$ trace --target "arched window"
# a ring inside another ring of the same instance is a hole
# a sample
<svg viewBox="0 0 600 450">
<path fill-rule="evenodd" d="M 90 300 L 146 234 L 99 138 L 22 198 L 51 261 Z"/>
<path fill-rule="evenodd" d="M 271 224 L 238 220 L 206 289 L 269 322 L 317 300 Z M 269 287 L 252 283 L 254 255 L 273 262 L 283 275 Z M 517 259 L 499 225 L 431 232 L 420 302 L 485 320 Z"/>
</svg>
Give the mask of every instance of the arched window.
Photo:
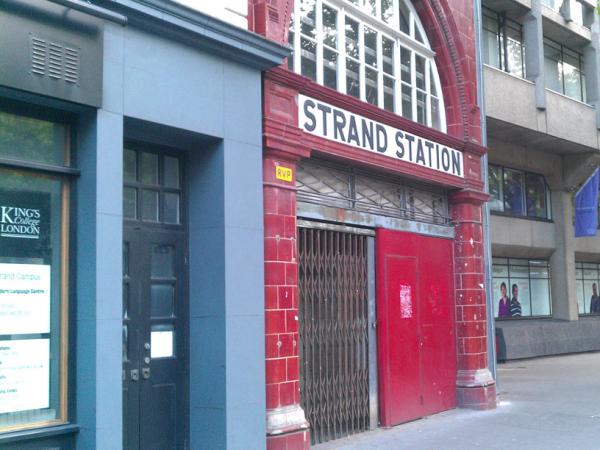
<svg viewBox="0 0 600 450">
<path fill-rule="evenodd" d="M 295 53 L 288 59 L 289 69 L 314 80 L 318 83 L 439 130 L 446 131 L 445 113 L 439 79 L 432 51 L 423 28 L 410 1 L 400 0 L 297 0 L 291 22 L 289 40 Z"/>
</svg>

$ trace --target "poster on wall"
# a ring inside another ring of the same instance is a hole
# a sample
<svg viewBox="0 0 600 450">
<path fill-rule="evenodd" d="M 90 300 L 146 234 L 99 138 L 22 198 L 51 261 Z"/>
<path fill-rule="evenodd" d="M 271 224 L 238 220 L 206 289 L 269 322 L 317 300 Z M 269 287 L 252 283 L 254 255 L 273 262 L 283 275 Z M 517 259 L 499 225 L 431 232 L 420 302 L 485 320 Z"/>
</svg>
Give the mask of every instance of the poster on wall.
<svg viewBox="0 0 600 450">
<path fill-rule="evenodd" d="M 51 283 L 50 276 L 51 267 L 47 265 L 35 264 L 16 264 L 0 263 L 0 335 L 46 333 L 50 333 L 50 287 Z"/>
<path fill-rule="evenodd" d="M 0 341 L 0 414 L 37 409 L 49 408 L 49 339 L 31 339 L 29 340 L 16 340 Z"/>
</svg>

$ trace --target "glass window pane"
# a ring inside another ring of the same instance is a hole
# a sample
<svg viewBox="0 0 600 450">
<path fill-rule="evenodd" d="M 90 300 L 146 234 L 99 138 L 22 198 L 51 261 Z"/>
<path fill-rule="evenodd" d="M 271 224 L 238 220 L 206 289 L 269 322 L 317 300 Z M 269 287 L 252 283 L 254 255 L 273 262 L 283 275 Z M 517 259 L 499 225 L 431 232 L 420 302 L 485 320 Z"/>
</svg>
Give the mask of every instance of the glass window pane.
<svg viewBox="0 0 600 450">
<path fill-rule="evenodd" d="M 550 315 L 550 289 L 548 280 L 534 279 L 531 282 L 531 299 L 532 309 L 531 314 L 535 316 L 546 316 Z"/>
<path fill-rule="evenodd" d="M 394 41 L 383 36 L 382 37 L 382 49 L 383 69 L 386 74 L 394 76 Z"/>
<path fill-rule="evenodd" d="M 523 52 L 523 47 L 520 41 L 513 39 L 507 38 L 507 57 L 508 71 L 512 74 L 520 77 L 524 77 Z"/>
<path fill-rule="evenodd" d="M 180 224 L 180 200 L 179 194 L 173 193 L 164 193 L 164 215 L 163 222 L 171 224 Z"/>
<path fill-rule="evenodd" d="M 525 211 L 524 206 L 524 177 L 522 172 L 506 168 L 504 168 L 504 183 L 503 187 L 504 201 L 504 211 L 517 215 L 524 215 Z"/>
<path fill-rule="evenodd" d="M 359 59 L 358 32 L 359 27 L 359 23 L 346 16 L 345 23 L 345 32 L 346 52 L 347 56 L 351 57 L 358 60 Z"/>
<path fill-rule="evenodd" d="M 337 52 L 332 51 L 324 47 L 323 54 L 323 77 L 324 85 L 333 89 L 337 89 L 337 79 L 338 61 L 338 57 Z"/>
<path fill-rule="evenodd" d="M 584 314 L 588 312 L 585 308 L 585 295 L 584 291 L 583 282 L 582 280 L 577 280 L 576 283 L 576 293 L 578 305 L 578 313 L 580 314 Z"/>
<path fill-rule="evenodd" d="M 441 112 L 440 108 L 439 101 L 437 98 L 433 97 L 431 99 L 431 110 L 432 124 L 432 128 L 439 130 L 441 130 Z"/>
<path fill-rule="evenodd" d="M 527 215 L 532 217 L 547 218 L 547 206 L 546 202 L 547 198 L 545 181 L 543 176 L 527 173 L 526 178 L 527 190 L 526 195 L 527 211 Z"/>
<path fill-rule="evenodd" d="M 301 39 L 301 74 L 313 80 L 316 80 L 316 43 L 303 37 Z"/>
<path fill-rule="evenodd" d="M 145 184 L 151 184 L 155 185 L 158 184 L 158 155 L 153 153 L 141 152 L 141 182 Z"/>
<path fill-rule="evenodd" d="M 411 51 L 407 49 L 402 47 L 400 56 L 401 62 L 401 80 L 406 83 L 410 84 L 412 83 L 411 76 Z"/>
<path fill-rule="evenodd" d="M 360 98 L 359 72 L 359 63 L 348 59 L 346 62 L 346 86 L 347 94 L 355 97 Z"/>
<path fill-rule="evenodd" d="M 405 0 L 399 0 L 400 26 L 400 30 L 406 34 L 410 34 L 410 25 L 409 27 L 410 19 L 410 12 L 406 4 L 405 5 Z"/>
<path fill-rule="evenodd" d="M 494 305 L 494 316 L 503 318 L 510 317 L 510 297 L 508 288 L 509 284 L 508 278 L 501 276 L 497 277 L 494 275 L 492 288 L 494 297 L 493 301 Z"/>
<path fill-rule="evenodd" d="M 0 346 L 0 387 L 14 387 L 16 391 L 0 393 L 0 430 L 5 432 L 5 427 L 18 427 L 41 421 L 57 422 L 61 420 L 61 406 L 66 399 L 61 389 L 62 374 L 60 370 L 62 359 L 62 282 L 62 260 L 64 227 L 63 181 L 54 177 L 0 168 L 0 205 L 4 206 L 0 219 L 0 332 L 5 338 Z M 22 292 L 18 296 L 11 291 Z"/>
<path fill-rule="evenodd" d="M 407 118 L 412 119 L 412 90 L 410 86 L 402 84 L 402 116 Z"/>
<path fill-rule="evenodd" d="M 174 250 L 173 246 L 167 245 L 156 244 L 152 246 L 151 263 L 151 276 L 154 278 L 173 278 L 175 271 L 175 267 Z"/>
<path fill-rule="evenodd" d="M 511 316 L 515 317 L 514 310 L 519 308 L 514 308 L 515 298 L 521 306 L 521 317 L 532 316 L 530 292 L 530 284 L 529 280 L 516 279 L 510 278 L 509 295 L 511 299 Z M 535 280 L 540 281 L 548 285 L 548 280 Z"/>
<path fill-rule="evenodd" d="M 151 358 L 161 358 L 174 356 L 174 326 L 171 324 L 157 324 L 151 326 Z"/>
<path fill-rule="evenodd" d="M 125 187 L 123 193 L 123 213 L 125 218 L 136 219 L 137 215 L 137 190 L 134 188 L 129 188 Z"/>
<path fill-rule="evenodd" d="M 128 276 L 129 274 L 129 244 L 127 241 L 123 246 L 123 276 Z"/>
<path fill-rule="evenodd" d="M 152 222 L 158 222 L 159 220 L 158 212 L 159 210 L 158 204 L 159 200 L 159 195 L 157 191 L 142 190 L 142 220 Z"/>
<path fill-rule="evenodd" d="M 510 265 L 509 270 L 511 279 L 514 278 L 529 278 L 529 267 L 527 266 L 522 266 Z"/>
<path fill-rule="evenodd" d="M 127 362 L 128 358 L 128 325 L 124 324 L 122 327 L 122 360 Z"/>
<path fill-rule="evenodd" d="M 427 125 L 427 112 L 426 95 L 424 91 L 417 90 L 417 121 L 422 124 Z"/>
<path fill-rule="evenodd" d="M 166 317 L 172 317 L 174 314 L 174 286 L 161 284 L 151 284 L 151 315 L 153 318 Z"/>
<path fill-rule="evenodd" d="M 323 18 L 322 17 L 323 25 L 323 43 L 327 46 L 337 50 L 337 11 L 334 9 L 323 4 L 323 12 L 322 10 Z"/>
<path fill-rule="evenodd" d="M 316 38 L 315 18 L 316 10 L 316 0 L 304 0 L 300 2 L 300 22 L 301 34 L 305 35 L 314 39 Z"/>
<path fill-rule="evenodd" d="M 498 166 L 490 165 L 488 173 L 489 191 L 491 198 L 489 202 L 490 209 L 496 211 L 503 211 L 503 196 L 502 189 L 503 185 L 502 174 L 502 168 Z"/>
<path fill-rule="evenodd" d="M 366 93 L 366 101 L 374 105 L 378 105 L 378 75 L 376 71 L 371 69 L 365 69 Z"/>
<path fill-rule="evenodd" d="M 560 46 L 548 41 L 544 41 L 544 66 L 546 87 L 560 93 L 563 93 L 562 82 L 561 55 Z"/>
<path fill-rule="evenodd" d="M 494 277 L 503 278 L 507 278 L 509 274 L 508 270 L 508 266 L 506 265 L 493 264 L 492 268 L 493 276 Z"/>
<path fill-rule="evenodd" d="M 136 151 L 128 149 L 124 149 L 124 181 L 129 182 L 135 182 L 137 179 L 136 171 L 137 173 L 137 163 L 136 159 L 137 155 Z"/>
<path fill-rule="evenodd" d="M 377 68 L 377 32 L 371 28 L 364 26 L 364 41 L 365 63 L 372 67 Z"/>
<path fill-rule="evenodd" d="M 425 75 L 426 77 L 425 68 L 425 58 L 419 55 L 415 55 L 416 79 L 416 84 L 419 89 L 425 90 L 426 86 Z"/>
<path fill-rule="evenodd" d="M 29 117 L 25 117 L 0 110 L 0 157 L 10 158 L 56 165 L 65 165 L 68 127 L 65 125 Z"/>
<path fill-rule="evenodd" d="M 389 24 L 393 24 L 393 0 L 381 0 L 381 5 L 382 17 L 385 22 Z"/>
<path fill-rule="evenodd" d="M 563 64 L 563 70 L 565 95 L 577 100 L 582 101 L 582 81 L 581 74 L 580 70 L 576 67 L 565 62 Z"/>
<path fill-rule="evenodd" d="M 385 76 L 383 77 L 384 83 L 384 108 L 389 111 L 394 112 L 394 89 L 395 83 L 394 79 L 390 77 Z"/>
<path fill-rule="evenodd" d="M 123 318 L 126 319 L 129 317 L 129 302 L 130 294 L 129 296 L 130 287 L 128 283 L 123 284 Z"/>
<path fill-rule="evenodd" d="M 180 162 L 179 158 L 166 156 L 164 158 L 164 178 L 163 183 L 165 187 L 172 188 L 180 188 Z"/>
</svg>

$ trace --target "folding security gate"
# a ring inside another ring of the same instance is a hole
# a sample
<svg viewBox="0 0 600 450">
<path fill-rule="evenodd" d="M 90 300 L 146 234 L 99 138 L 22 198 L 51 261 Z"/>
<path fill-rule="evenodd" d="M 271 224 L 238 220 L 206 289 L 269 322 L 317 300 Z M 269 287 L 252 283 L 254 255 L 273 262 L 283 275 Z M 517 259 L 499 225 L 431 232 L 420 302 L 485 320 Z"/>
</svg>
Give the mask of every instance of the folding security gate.
<svg viewBox="0 0 600 450">
<path fill-rule="evenodd" d="M 311 427 L 311 443 L 316 444 L 377 427 L 377 401 L 375 340 L 373 322 L 375 318 L 373 283 L 373 238 L 367 235 L 333 230 L 300 227 L 298 231 L 299 263 L 299 281 L 300 375 L 301 403 Z"/>
</svg>

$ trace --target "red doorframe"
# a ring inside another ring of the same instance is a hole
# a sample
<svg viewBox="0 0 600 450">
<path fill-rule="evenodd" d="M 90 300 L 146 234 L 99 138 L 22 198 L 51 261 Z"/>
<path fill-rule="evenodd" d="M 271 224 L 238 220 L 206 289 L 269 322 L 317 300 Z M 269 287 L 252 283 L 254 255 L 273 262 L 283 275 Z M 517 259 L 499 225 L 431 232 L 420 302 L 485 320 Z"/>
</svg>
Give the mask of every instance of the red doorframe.
<svg viewBox="0 0 600 450">
<path fill-rule="evenodd" d="M 456 336 L 455 329 L 453 271 L 453 240 L 383 229 L 378 229 L 376 235 L 376 265 L 380 423 L 384 426 L 390 426 L 456 407 Z"/>
</svg>

